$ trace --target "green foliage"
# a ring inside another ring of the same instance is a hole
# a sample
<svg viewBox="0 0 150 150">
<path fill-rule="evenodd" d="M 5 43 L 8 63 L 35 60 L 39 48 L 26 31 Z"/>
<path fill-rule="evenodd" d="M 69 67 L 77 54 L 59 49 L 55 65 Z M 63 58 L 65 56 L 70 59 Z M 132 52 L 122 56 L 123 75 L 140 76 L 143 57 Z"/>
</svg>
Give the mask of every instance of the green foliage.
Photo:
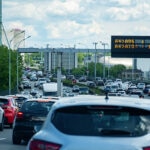
<svg viewBox="0 0 150 150">
<path fill-rule="evenodd" d="M 124 65 L 120 64 L 116 65 L 115 65 L 110 68 L 111 75 L 115 78 L 120 77 L 121 77 L 121 73 L 125 70 L 126 70 L 126 67 Z"/>
<path fill-rule="evenodd" d="M 17 77 L 17 52 L 14 50 L 9 49 L 11 50 L 9 50 L 6 46 L 2 45 L 1 47 L 0 45 L 0 71 L 1 69 L 0 78 L 0 91 L 8 90 L 9 88 L 9 56 L 11 56 L 11 60 L 10 62 L 11 68 L 10 66 L 11 70 L 11 87 L 12 89 L 10 90 L 14 90 L 16 89 Z M 19 63 L 18 67 L 19 79 L 21 78 L 22 72 L 22 58 L 20 54 L 18 54 L 19 58 L 18 56 L 18 65 Z"/>
</svg>

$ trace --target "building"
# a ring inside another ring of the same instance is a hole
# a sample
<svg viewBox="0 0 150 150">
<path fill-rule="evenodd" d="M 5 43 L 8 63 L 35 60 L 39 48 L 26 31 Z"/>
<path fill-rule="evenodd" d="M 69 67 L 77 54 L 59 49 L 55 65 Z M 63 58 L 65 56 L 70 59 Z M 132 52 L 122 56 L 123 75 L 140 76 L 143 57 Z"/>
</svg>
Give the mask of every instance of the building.
<svg viewBox="0 0 150 150">
<path fill-rule="evenodd" d="M 129 80 L 127 79 L 131 80 L 129 79 L 135 80 L 133 79 L 139 80 L 143 80 L 144 74 L 145 73 L 141 70 L 137 69 L 128 69 L 122 72 L 122 78 L 124 79 L 126 79 Z"/>
<path fill-rule="evenodd" d="M 58 53 L 56 52 L 45 52 L 44 55 L 44 66 L 45 64 L 44 68 L 45 70 L 43 71 L 48 72 L 46 71 L 50 72 L 52 71 L 56 72 L 57 71 L 57 67 L 59 67 L 58 65 L 59 61 L 61 61 L 61 65 L 60 67 L 68 71 L 68 74 L 70 74 L 70 70 L 74 69 L 72 68 L 77 68 L 78 61 L 77 60 L 77 53 L 71 53 L 73 52 L 66 53 L 68 52 L 63 53 L 59 53 L 61 54 L 61 58 L 60 59 L 62 60 L 59 60 Z"/>
</svg>

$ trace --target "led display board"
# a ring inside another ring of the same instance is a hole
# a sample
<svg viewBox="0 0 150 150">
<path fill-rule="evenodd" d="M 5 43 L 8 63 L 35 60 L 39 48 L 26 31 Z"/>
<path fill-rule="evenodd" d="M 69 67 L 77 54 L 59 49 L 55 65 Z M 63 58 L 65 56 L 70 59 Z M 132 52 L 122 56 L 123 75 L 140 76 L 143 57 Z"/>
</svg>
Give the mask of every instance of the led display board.
<svg viewBox="0 0 150 150">
<path fill-rule="evenodd" d="M 150 58 L 150 36 L 111 36 L 111 57 L 126 58 Z"/>
</svg>

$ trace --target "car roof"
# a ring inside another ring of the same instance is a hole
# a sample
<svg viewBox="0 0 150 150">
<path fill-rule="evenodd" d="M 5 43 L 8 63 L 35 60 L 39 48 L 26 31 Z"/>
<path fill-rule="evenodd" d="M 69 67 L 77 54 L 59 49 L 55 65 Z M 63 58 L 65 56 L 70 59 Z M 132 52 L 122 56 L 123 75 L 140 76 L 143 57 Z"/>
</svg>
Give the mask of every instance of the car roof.
<svg viewBox="0 0 150 150">
<path fill-rule="evenodd" d="M 33 98 L 26 101 L 26 102 L 31 101 L 44 102 L 54 102 L 58 101 L 58 98 L 52 97 L 46 97 L 48 98 L 44 97 L 46 98 Z"/>
<path fill-rule="evenodd" d="M 61 97 L 54 105 L 54 109 L 55 109 L 68 106 L 73 106 L 90 105 L 102 105 L 121 106 L 128 107 L 140 108 L 148 110 L 150 110 L 150 103 L 149 99 L 143 99 L 131 97 L 124 97 L 118 96 L 120 97 L 115 96 L 112 96 L 107 99 L 106 100 L 106 96 L 87 95 L 76 95 L 78 96 L 70 97 Z"/>
</svg>

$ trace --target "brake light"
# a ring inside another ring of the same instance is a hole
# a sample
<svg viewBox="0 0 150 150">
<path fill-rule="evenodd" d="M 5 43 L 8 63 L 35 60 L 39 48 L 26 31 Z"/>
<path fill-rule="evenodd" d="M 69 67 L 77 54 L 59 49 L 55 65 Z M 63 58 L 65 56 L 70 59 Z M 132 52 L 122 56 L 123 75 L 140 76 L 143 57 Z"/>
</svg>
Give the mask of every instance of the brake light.
<svg viewBox="0 0 150 150">
<path fill-rule="evenodd" d="M 23 117 L 23 112 L 18 112 L 16 116 L 17 119 L 22 119 Z"/>
<path fill-rule="evenodd" d="M 144 147 L 143 150 L 150 150 L 150 147 Z"/>
<path fill-rule="evenodd" d="M 38 140 L 32 140 L 29 147 L 31 147 L 28 149 L 33 150 L 60 150 L 61 145 L 59 144 L 47 142 Z"/>
</svg>

